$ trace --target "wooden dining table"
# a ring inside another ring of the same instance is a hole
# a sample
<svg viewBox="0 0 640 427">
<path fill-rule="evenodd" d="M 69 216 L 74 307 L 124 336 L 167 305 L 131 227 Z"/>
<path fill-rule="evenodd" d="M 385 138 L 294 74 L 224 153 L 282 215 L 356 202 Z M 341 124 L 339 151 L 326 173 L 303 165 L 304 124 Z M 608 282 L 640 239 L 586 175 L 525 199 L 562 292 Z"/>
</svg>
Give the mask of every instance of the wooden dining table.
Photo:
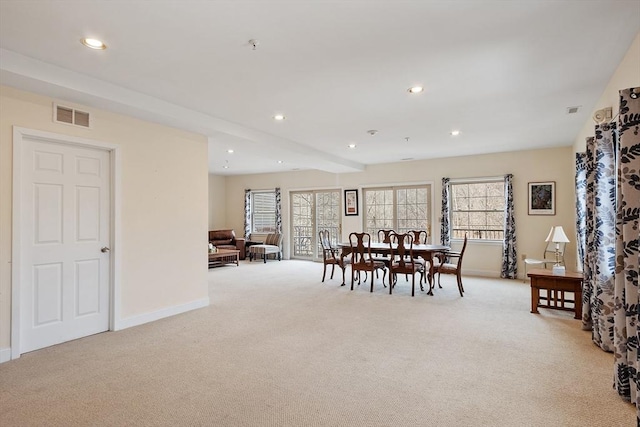
<svg viewBox="0 0 640 427">
<path fill-rule="evenodd" d="M 433 289 L 434 271 L 433 261 L 434 255 L 448 251 L 451 247 L 438 244 L 414 244 L 412 248 L 414 256 L 419 256 L 429 262 L 429 271 L 427 275 L 429 283 L 429 295 L 433 295 Z M 386 255 L 390 255 L 391 251 L 390 243 L 370 242 L 371 254 Z M 344 242 L 336 244 L 341 251 L 341 259 L 351 254 L 352 248 L 349 242 Z M 393 244 L 395 249 L 396 244 Z"/>
</svg>

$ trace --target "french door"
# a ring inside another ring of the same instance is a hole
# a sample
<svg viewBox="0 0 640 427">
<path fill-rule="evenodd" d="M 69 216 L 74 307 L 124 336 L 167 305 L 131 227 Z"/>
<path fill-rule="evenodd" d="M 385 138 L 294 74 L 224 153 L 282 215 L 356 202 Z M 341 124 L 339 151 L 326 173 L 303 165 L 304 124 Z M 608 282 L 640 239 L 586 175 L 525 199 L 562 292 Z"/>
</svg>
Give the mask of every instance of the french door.
<svg viewBox="0 0 640 427">
<path fill-rule="evenodd" d="M 322 254 L 318 237 L 318 231 L 326 229 L 330 231 L 331 241 L 335 244 L 341 237 L 341 199 L 339 190 L 317 190 L 313 191 L 295 191 L 290 193 L 291 207 L 291 222 L 292 226 L 291 235 L 291 258 L 315 260 L 321 259 Z"/>
</svg>

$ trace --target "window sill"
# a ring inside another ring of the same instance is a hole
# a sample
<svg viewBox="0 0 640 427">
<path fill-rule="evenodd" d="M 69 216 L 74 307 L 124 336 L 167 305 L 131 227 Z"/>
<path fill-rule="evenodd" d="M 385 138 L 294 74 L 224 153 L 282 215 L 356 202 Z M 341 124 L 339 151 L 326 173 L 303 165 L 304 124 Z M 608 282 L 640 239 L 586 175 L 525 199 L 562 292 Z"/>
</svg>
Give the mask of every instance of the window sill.
<svg viewBox="0 0 640 427">
<path fill-rule="evenodd" d="M 480 246 L 502 246 L 504 241 L 500 240 L 494 240 L 474 239 L 468 239 L 468 241 L 467 241 L 469 245 Z M 463 239 L 459 239 L 455 238 L 457 239 L 451 239 L 451 243 L 454 244 L 463 244 L 464 240 Z"/>
</svg>

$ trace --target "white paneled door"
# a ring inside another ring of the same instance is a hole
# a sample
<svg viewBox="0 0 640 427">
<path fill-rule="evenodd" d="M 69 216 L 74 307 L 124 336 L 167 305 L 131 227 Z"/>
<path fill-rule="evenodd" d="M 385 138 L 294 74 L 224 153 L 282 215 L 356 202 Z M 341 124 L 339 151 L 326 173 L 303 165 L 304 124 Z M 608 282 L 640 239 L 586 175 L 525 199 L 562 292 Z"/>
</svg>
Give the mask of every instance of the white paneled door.
<svg viewBox="0 0 640 427">
<path fill-rule="evenodd" d="M 109 326 L 110 222 L 110 152 L 100 149 L 27 138 L 23 138 L 20 183 L 21 190 L 20 267 L 20 346 L 22 353 L 108 330 Z"/>
</svg>

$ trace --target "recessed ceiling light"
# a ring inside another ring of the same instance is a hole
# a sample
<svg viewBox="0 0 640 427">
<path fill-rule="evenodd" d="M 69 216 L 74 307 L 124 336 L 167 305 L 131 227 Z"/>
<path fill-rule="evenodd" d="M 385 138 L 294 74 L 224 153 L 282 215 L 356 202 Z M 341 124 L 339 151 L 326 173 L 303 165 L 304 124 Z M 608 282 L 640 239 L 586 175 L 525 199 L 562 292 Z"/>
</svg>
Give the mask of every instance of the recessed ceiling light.
<svg viewBox="0 0 640 427">
<path fill-rule="evenodd" d="M 234 150 L 232 149 L 229 149 L 228 148 L 227 153 L 231 154 L 234 153 Z"/>
<path fill-rule="evenodd" d="M 97 39 L 89 38 L 84 38 L 80 40 L 82 44 L 92 49 L 100 50 L 104 50 L 107 46 L 101 41 Z"/>
<path fill-rule="evenodd" d="M 230 167 L 226 165 L 223 166 L 224 169 L 228 169 Z"/>
<path fill-rule="evenodd" d="M 415 86 L 408 89 L 409 94 L 410 93 L 419 93 L 423 92 L 424 88 L 421 86 Z"/>
<path fill-rule="evenodd" d="M 378 130 L 377 130 L 371 129 L 373 130 L 368 130 L 367 133 L 372 136 L 376 135 L 378 132 Z"/>
<path fill-rule="evenodd" d="M 458 130 L 454 130 L 449 133 L 453 136 L 458 136 L 460 133 L 460 131 Z"/>
<path fill-rule="evenodd" d="M 282 164 L 284 162 L 282 160 L 278 160 L 278 164 Z"/>
<path fill-rule="evenodd" d="M 277 121 L 281 121 L 285 119 L 285 116 L 281 114 L 276 114 L 273 118 Z"/>
<path fill-rule="evenodd" d="M 352 143 L 353 144 L 349 144 L 348 147 L 348 148 L 352 149 L 356 148 L 357 145 Z"/>
</svg>

